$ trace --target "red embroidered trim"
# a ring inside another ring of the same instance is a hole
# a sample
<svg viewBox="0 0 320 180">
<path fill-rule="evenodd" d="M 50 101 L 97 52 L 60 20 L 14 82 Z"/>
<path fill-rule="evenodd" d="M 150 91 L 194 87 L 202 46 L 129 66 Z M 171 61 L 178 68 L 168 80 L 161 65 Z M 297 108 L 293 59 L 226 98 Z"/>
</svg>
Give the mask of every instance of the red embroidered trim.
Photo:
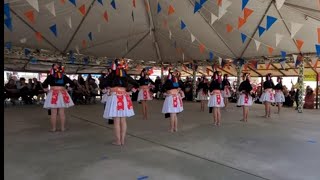
<svg viewBox="0 0 320 180">
<path fill-rule="evenodd" d="M 249 98 L 248 94 L 246 94 L 244 99 L 244 103 L 247 104 L 248 104 Z"/>
<path fill-rule="evenodd" d="M 69 103 L 70 101 L 70 99 L 67 92 L 64 90 L 62 91 L 61 92 L 63 96 L 63 99 L 65 103 Z"/>
<path fill-rule="evenodd" d="M 51 104 L 57 104 L 59 91 L 57 90 L 52 90 L 52 93 Z"/>
<path fill-rule="evenodd" d="M 117 95 L 117 110 L 124 110 L 124 104 L 123 95 Z"/>
<path fill-rule="evenodd" d="M 143 90 L 143 98 L 144 100 L 148 99 L 148 94 L 147 90 Z"/>
<path fill-rule="evenodd" d="M 178 104 L 178 100 L 177 96 L 173 96 L 173 107 L 177 107 L 178 106 L 177 102 Z"/>
<path fill-rule="evenodd" d="M 269 95 L 270 93 L 270 99 L 272 102 L 273 98 L 273 95 L 270 91 Z"/>
<path fill-rule="evenodd" d="M 217 104 L 220 105 L 221 103 L 221 97 L 218 93 L 218 95 L 216 95 Z"/>
<path fill-rule="evenodd" d="M 133 106 L 132 101 L 129 95 L 126 95 L 127 105 L 128 109 L 133 109 Z"/>
</svg>

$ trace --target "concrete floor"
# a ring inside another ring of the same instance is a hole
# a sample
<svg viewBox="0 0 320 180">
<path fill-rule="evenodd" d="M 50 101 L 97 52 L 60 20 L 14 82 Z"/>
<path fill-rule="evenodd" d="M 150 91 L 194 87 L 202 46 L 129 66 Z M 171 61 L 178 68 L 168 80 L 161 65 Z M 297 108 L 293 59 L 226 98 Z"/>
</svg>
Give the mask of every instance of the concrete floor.
<svg viewBox="0 0 320 180">
<path fill-rule="evenodd" d="M 123 147 L 114 146 L 110 144 L 113 138 L 112 126 L 108 126 L 102 117 L 103 105 L 81 105 L 68 109 L 67 116 L 69 131 L 62 133 L 49 133 L 49 117 L 46 110 L 39 106 L 22 106 L 5 108 L 4 132 L 4 168 L 5 180 L 134 180 L 138 179 L 155 180 L 251 180 L 269 179 L 276 180 L 320 180 L 320 110 L 305 110 L 303 114 L 296 113 L 293 109 L 284 109 L 281 115 L 274 115 L 269 121 L 259 116 L 264 114 L 263 105 L 255 105 L 251 108 L 249 122 L 245 124 L 239 121 L 241 117 L 241 109 L 232 104 L 228 110 L 222 112 L 223 123 L 221 127 L 210 126 L 211 114 L 199 112 L 200 104 L 185 102 L 185 111 L 179 115 L 180 125 L 180 132 L 173 134 L 168 133 L 169 122 L 161 113 L 162 101 L 156 101 L 150 102 L 151 119 L 147 121 L 141 120 L 141 105 L 134 103 L 136 115 L 128 120 L 128 132 L 127 144 Z"/>
</svg>

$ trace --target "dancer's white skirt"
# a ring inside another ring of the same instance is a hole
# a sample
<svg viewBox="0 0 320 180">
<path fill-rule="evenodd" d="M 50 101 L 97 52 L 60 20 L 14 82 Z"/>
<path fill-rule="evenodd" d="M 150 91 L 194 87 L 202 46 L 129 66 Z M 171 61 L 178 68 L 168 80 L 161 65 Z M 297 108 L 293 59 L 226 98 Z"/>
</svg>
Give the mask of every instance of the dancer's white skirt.
<svg viewBox="0 0 320 180">
<path fill-rule="evenodd" d="M 137 101 L 146 100 L 152 100 L 153 98 L 152 94 L 149 89 L 140 89 L 138 93 L 138 96 Z"/>
<path fill-rule="evenodd" d="M 248 94 L 249 95 L 247 95 L 243 93 L 241 94 L 240 94 L 237 104 L 239 106 L 252 106 L 253 102 L 252 96 Z"/>
<path fill-rule="evenodd" d="M 224 102 L 224 98 L 223 98 L 222 94 L 212 94 L 214 95 L 210 95 L 208 103 L 208 107 L 223 107 L 225 106 Z"/>
<path fill-rule="evenodd" d="M 162 110 L 162 113 L 179 113 L 183 111 L 183 102 L 181 97 L 178 93 L 178 95 L 167 95 L 164 102 Z"/>
<path fill-rule="evenodd" d="M 285 102 L 285 97 L 283 92 L 281 91 L 276 91 L 275 96 L 275 102 L 277 103 L 281 103 Z"/>
<path fill-rule="evenodd" d="M 200 101 L 204 100 L 208 100 L 209 97 L 208 94 L 204 93 L 202 89 L 200 89 L 197 96 L 197 100 L 201 100 Z"/>
<path fill-rule="evenodd" d="M 133 105 L 131 99 L 132 98 L 128 95 L 130 94 L 120 94 L 120 95 L 113 92 L 110 96 L 105 98 L 105 102 L 106 104 L 103 116 L 103 118 L 108 119 L 114 118 L 117 117 L 130 117 L 136 115 L 134 114 Z"/>
<path fill-rule="evenodd" d="M 50 90 L 47 95 L 45 100 L 44 105 L 43 107 L 47 109 L 62 108 L 68 108 L 74 106 L 72 99 L 68 93 L 65 89 L 60 89 L 58 90 Z"/>
<path fill-rule="evenodd" d="M 111 96 L 106 93 L 107 94 L 105 94 L 102 96 L 101 103 L 106 104 L 108 100 L 109 100 Z"/>
<path fill-rule="evenodd" d="M 271 103 L 275 102 L 275 100 L 274 93 L 270 91 L 266 91 L 264 92 L 263 92 L 259 100 L 261 101 L 259 102 L 271 102 Z"/>
<path fill-rule="evenodd" d="M 231 97 L 231 93 L 229 89 L 226 89 L 222 91 L 222 96 L 225 98 Z"/>
</svg>

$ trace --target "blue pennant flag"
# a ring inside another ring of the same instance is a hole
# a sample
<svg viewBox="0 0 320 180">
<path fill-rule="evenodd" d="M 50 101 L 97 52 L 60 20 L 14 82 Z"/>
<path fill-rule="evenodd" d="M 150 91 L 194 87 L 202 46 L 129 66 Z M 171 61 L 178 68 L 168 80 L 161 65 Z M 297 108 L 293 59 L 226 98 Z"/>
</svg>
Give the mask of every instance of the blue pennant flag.
<svg viewBox="0 0 320 180">
<path fill-rule="evenodd" d="M 31 51 L 29 49 L 25 48 L 24 51 L 24 55 L 26 56 L 30 55 Z"/>
<path fill-rule="evenodd" d="M 281 51 L 281 53 L 282 59 L 286 59 L 286 54 L 288 54 L 284 51 Z"/>
<path fill-rule="evenodd" d="M 242 11 L 244 9 L 249 1 L 250 0 L 242 0 Z"/>
<path fill-rule="evenodd" d="M 295 68 L 297 68 L 301 63 L 301 58 L 299 58 L 299 55 L 295 63 Z"/>
<path fill-rule="evenodd" d="M 181 30 L 183 30 L 186 26 L 186 25 L 181 19 Z"/>
<path fill-rule="evenodd" d="M 320 44 L 317 44 L 315 45 L 317 56 L 320 57 Z"/>
<path fill-rule="evenodd" d="M 221 62 L 221 66 L 223 69 L 226 64 L 225 60 L 223 58 Z"/>
<path fill-rule="evenodd" d="M 88 57 L 84 57 L 83 60 L 85 65 L 88 65 L 89 61 Z"/>
<path fill-rule="evenodd" d="M 75 7 L 76 5 L 76 0 L 69 0 L 69 2 L 71 2 Z"/>
<path fill-rule="evenodd" d="M 72 57 L 69 57 L 69 60 L 71 64 L 74 64 L 76 59 L 74 56 L 70 56 Z"/>
<path fill-rule="evenodd" d="M 36 64 L 37 63 L 37 59 L 34 57 L 30 57 L 30 63 L 32 64 Z"/>
<path fill-rule="evenodd" d="M 202 7 L 201 3 L 200 5 L 196 0 L 194 8 L 194 13 L 198 12 Z"/>
<path fill-rule="evenodd" d="M 243 66 L 245 62 L 244 59 L 235 59 L 233 62 L 233 64 L 237 66 L 238 65 L 242 67 Z"/>
<path fill-rule="evenodd" d="M 212 61 L 213 61 L 214 54 L 212 53 L 214 52 L 209 52 L 209 60 Z"/>
<path fill-rule="evenodd" d="M 102 0 L 98 0 L 98 2 L 102 5 L 103 5 L 103 1 Z"/>
<path fill-rule="evenodd" d="M 269 30 L 272 25 L 277 21 L 277 18 L 271 16 L 267 16 L 267 19 L 266 30 Z"/>
<path fill-rule="evenodd" d="M 9 50 L 10 52 L 12 48 L 12 42 L 6 42 L 5 44 L 5 48 Z"/>
<path fill-rule="evenodd" d="M 115 9 L 116 9 L 116 5 L 115 0 L 112 0 L 111 3 L 112 7 Z"/>
<path fill-rule="evenodd" d="M 246 41 L 247 37 L 248 36 L 242 33 L 241 34 L 242 43 L 244 43 Z"/>
<path fill-rule="evenodd" d="M 57 29 L 56 24 L 55 24 L 51 26 L 50 29 L 53 34 L 57 37 Z"/>
<path fill-rule="evenodd" d="M 157 9 L 157 13 L 160 13 L 162 9 L 160 3 L 158 1 Z"/>
<path fill-rule="evenodd" d="M 93 37 L 92 39 L 92 33 L 91 31 L 88 35 L 89 38 L 92 42 Z"/>
<path fill-rule="evenodd" d="M 4 23 L 8 29 L 12 32 L 13 28 L 12 30 L 12 22 L 11 18 L 8 18 L 4 20 Z"/>
<path fill-rule="evenodd" d="M 5 3 L 4 6 L 4 13 L 7 19 L 10 18 L 11 18 L 10 10 L 9 3 Z"/>
<path fill-rule="evenodd" d="M 206 0 L 200 0 L 200 4 L 201 6 L 208 1 Z"/>
<path fill-rule="evenodd" d="M 263 27 L 259 26 L 258 28 L 259 32 L 259 37 L 261 37 L 261 36 L 265 31 L 266 29 Z"/>
</svg>

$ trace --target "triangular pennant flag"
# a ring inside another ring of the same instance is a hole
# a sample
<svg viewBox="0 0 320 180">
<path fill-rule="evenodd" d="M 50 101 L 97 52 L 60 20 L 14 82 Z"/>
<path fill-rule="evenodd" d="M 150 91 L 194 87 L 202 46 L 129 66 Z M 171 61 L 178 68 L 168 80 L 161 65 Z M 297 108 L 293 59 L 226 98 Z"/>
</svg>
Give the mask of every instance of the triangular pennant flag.
<svg viewBox="0 0 320 180">
<path fill-rule="evenodd" d="M 198 12 L 202 7 L 201 3 L 200 5 L 196 0 L 195 2 L 194 9 L 194 13 Z"/>
<path fill-rule="evenodd" d="M 37 59 L 35 57 L 31 57 L 30 60 L 31 65 L 32 64 L 36 64 L 37 63 Z"/>
<path fill-rule="evenodd" d="M 246 22 L 246 20 L 240 17 L 238 19 L 238 29 L 240 29 Z"/>
<path fill-rule="evenodd" d="M 281 51 L 281 55 L 282 59 L 285 59 L 286 58 L 286 54 L 288 54 L 284 51 Z"/>
<path fill-rule="evenodd" d="M 278 19 L 272 16 L 267 16 L 266 30 L 269 30 L 272 25 L 273 25 L 277 20 Z"/>
<path fill-rule="evenodd" d="M 283 69 L 285 69 L 286 59 L 282 59 L 279 61 L 282 68 Z"/>
<path fill-rule="evenodd" d="M 133 6 L 135 9 L 136 7 L 136 0 L 132 0 Z"/>
<path fill-rule="evenodd" d="M 247 35 L 246 35 L 242 33 L 241 34 L 242 43 L 244 43 L 247 38 Z"/>
<path fill-rule="evenodd" d="M 53 16 L 56 16 L 54 2 L 53 0 L 52 2 L 47 4 L 46 7 Z"/>
<path fill-rule="evenodd" d="M 24 44 L 25 42 L 26 44 L 27 39 L 26 38 L 22 38 L 21 40 L 20 38 L 20 43 Z"/>
<path fill-rule="evenodd" d="M 226 64 L 227 64 L 225 60 L 222 60 L 221 65 L 222 68 L 224 68 Z"/>
<path fill-rule="evenodd" d="M 101 24 L 98 24 L 97 27 L 97 31 L 100 32 L 101 32 Z"/>
<path fill-rule="evenodd" d="M 261 36 L 265 31 L 266 29 L 263 27 L 259 26 L 258 29 L 259 33 L 259 37 L 261 37 Z"/>
<path fill-rule="evenodd" d="M 261 44 L 261 42 L 254 39 L 254 40 L 256 47 L 257 52 L 258 51 Z"/>
<path fill-rule="evenodd" d="M 86 12 L 85 4 L 83 4 L 79 9 L 79 10 L 83 16 L 87 13 Z"/>
<path fill-rule="evenodd" d="M 248 64 L 244 64 L 243 69 L 244 71 L 248 71 Z"/>
<path fill-rule="evenodd" d="M 51 26 L 50 29 L 53 34 L 57 37 L 57 28 L 56 24 L 55 24 Z"/>
<path fill-rule="evenodd" d="M 210 69 L 206 68 L 206 72 L 209 77 L 210 74 Z"/>
<path fill-rule="evenodd" d="M 60 0 L 61 4 L 64 5 L 66 0 Z"/>
<path fill-rule="evenodd" d="M 114 10 L 115 8 L 116 10 L 116 5 L 115 0 L 112 0 L 111 3 L 110 3 Z"/>
<path fill-rule="evenodd" d="M 107 11 L 105 11 L 103 16 L 104 16 L 105 21 L 108 22 L 108 15 Z"/>
<path fill-rule="evenodd" d="M 278 46 L 280 42 L 283 38 L 284 36 L 282 34 L 276 33 L 276 48 Z"/>
<path fill-rule="evenodd" d="M 222 5 L 222 0 L 217 0 L 217 5 L 221 7 Z"/>
<path fill-rule="evenodd" d="M 200 44 L 199 47 L 200 53 L 204 53 L 205 47 L 203 44 Z"/>
<path fill-rule="evenodd" d="M 69 2 L 71 2 L 75 7 L 76 5 L 76 0 L 69 0 Z"/>
<path fill-rule="evenodd" d="M 9 52 L 12 48 L 12 42 L 6 42 L 5 44 L 5 48 L 9 50 Z"/>
<path fill-rule="evenodd" d="M 6 19 L 11 18 L 10 9 L 9 3 L 5 3 L 4 6 L 4 14 L 6 17 Z"/>
<path fill-rule="evenodd" d="M 31 23 L 35 23 L 34 10 L 30 10 L 24 13 L 24 14 Z"/>
<path fill-rule="evenodd" d="M 167 21 L 165 18 L 163 21 L 163 24 L 164 28 L 168 28 Z"/>
<path fill-rule="evenodd" d="M 80 55 L 79 47 L 77 46 L 76 45 L 75 49 L 78 55 L 79 53 Z"/>
<path fill-rule="evenodd" d="M 89 32 L 88 36 L 91 41 L 92 41 L 93 37 L 92 39 L 92 32 Z"/>
<path fill-rule="evenodd" d="M 253 69 L 257 69 L 258 62 L 259 61 L 253 60 L 249 62 L 251 63 L 250 64 Z"/>
<path fill-rule="evenodd" d="M 244 10 L 244 8 L 245 8 L 249 1 L 250 0 L 242 0 L 242 10 Z"/>
<path fill-rule="evenodd" d="M 191 42 L 194 42 L 195 41 L 195 37 L 191 32 Z"/>
<path fill-rule="evenodd" d="M 88 65 L 89 63 L 89 58 L 88 57 L 84 57 L 83 60 L 85 65 Z"/>
<path fill-rule="evenodd" d="M 172 33 L 170 29 L 169 31 L 169 38 L 171 41 L 172 37 Z"/>
<path fill-rule="evenodd" d="M 271 62 L 268 58 L 268 60 L 265 60 L 266 69 L 268 70 L 271 64 Z"/>
<path fill-rule="evenodd" d="M 286 0 L 276 0 L 276 6 L 278 10 L 282 7 L 285 1 Z"/>
<path fill-rule="evenodd" d="M 301 28 L 302 28 L 303 24 L 292 22 L 291 23 L 291 37 L 292 39 Z"/>
<path fill-rule="evenodd" d="M 218 19 L 219 18 L 220 19 L 226 14 L 227 10 L 223 8 L 219 7 Z"/>
<path fill-rule="evenodd" d="M 39 7 L 38 0 L 27 0 L 28 3 L 35 9 L 39 12 Z"/>
<path fill-rule="evenodd" d="M 227 30 L 228 34 L 230 32 L 232 32 L 233 28 L 230 24 L 227 24 Z"/>
<path fill-rule="evenodd" d="M 35 32 L 36 38 L 38 42 L 41 42 L 42 40 L 42 36 L 40 32 Z"/>
<path fill-rule="evenodd" d="M 225 9 L 225 10 L 230 6 L 231 6 L 232 3 L 230 1 L 226 0 L 224 0 L 221 6 L 221 8 Z"/>
<path fill-rule="evenodd" d="M 100 65 L 101 63 L 101 61 L 97 59 L 96 62 L 97 65 Z"/>
<path fill-rule="evenodd" d="M 149 4 L 147 0 L 144 0 L 146 11 L 149 12 L 150 10 Z"/>
<path fill-rule="evenodd" d="M 28 54 L 29 56 L 31 52 L 29 49 L 25 48 L 24 50 L 24 54 L 27 58 Z"/>
<path fill-rule="evenodd" d="M 186 26 L 186 24 L 181 20 L 180 27 L 182 31 Z"/>
<path fill-rule="evenodd" d="M 182 59 L 184 62 L 185 57 L 184 53 L 182 53 Z"/>
<path fill-rule="evenodd" d="M 67 16 L 66 19 L 66 21 L 69 27 L 72 28 L 72 25 L 71 16 Z"/>
<path fill-rule="evenodd" d="M 157 9 L 157 13 L 160 13 L 162 9 L 160 3 L 158 1 Z"/>
<path fill-rule="evenodd" d="M 219 18 L 216 16 L 212 13 L 211 14 L 211 22 L 210 20 L 211 25 Z"/>
<path fill-rule="evenodd" d="M 200 0 L 200 5 L 202 5 L 208 1 L 206 0 Z"/>
<path fill-rule="evenodd" d="M 302 56 L 298 56 L 298 57 L 295 63 L 295 68 L 296 68 L 301 64 L 302 60 Z"/>
<path fill-rule="evenodd" d="M 318 38 L 318 43 L 320 43 L 320 28 L 317 28 Z"/>
<path fill-rule="evenodd" d="M 301 51 L 301 49 L 304 43 L 304 41 L 300 40 L 296 40 L 296 44 L 299 51 Z"/>
<path fill-rule="evenodd" d="M 169 5 L 168 11 L 168 15 L 170 15 L 174 13 L 175 11 L 172 5 Z"/>
<path fill-rule="evenodd" d="M 293 55 L 294 65 L 296 63 L 298 55 L 294 55 L 293 53 L 292 57 Z"/>
<path fill-rule="evenodd" d="M 244 8 L 244 19 L 247 20 L 247 19 L 253 12 L 253 10 L 248 8 Z"/>
<path fill-rule="evenodd" d="M 82 48 L 86 48 L 86 40 L 82 40 Z"/>
<path fill-rule="evenodd" d="M 132 15 L 132 20 L 134 23 L 134 11 L 132 11 L 131 17 Z"/>
<path fill-rule="evenodd" d="M 213 61 L 214 54 L 212 54 L 214 53 L 210 51 L 209 54 L 209 60 L 212 61 Z"/>
<path fill-rule="evenodd" d="M 268 49 L 269 54 L 272 55 L 274 49 L 273 48 L 269 46 Z"/>
<path fill-rule="evenodd" d="M 315 44 L 315 48 L 317 53 L 317 56 L 320 57 L 320 44 Z"/>
<path fill-rule="evenodd" d="M 317 63 L 319 58 L 317 57 L 312 57 L 311 60 L 312 65 L 315 69 L 317 67 Z"/>
<path fill-rule="evenodd" d="M 98 2 L 102 5 L 103 5 L 103 1 L 102 0 L 98 0 Z"/>
<path fill-rule="evenodd" d="M 222 64 L 222 58 L 220 57 L 218 57 L 219 66 L 223 65 Z"/>
</svg>

